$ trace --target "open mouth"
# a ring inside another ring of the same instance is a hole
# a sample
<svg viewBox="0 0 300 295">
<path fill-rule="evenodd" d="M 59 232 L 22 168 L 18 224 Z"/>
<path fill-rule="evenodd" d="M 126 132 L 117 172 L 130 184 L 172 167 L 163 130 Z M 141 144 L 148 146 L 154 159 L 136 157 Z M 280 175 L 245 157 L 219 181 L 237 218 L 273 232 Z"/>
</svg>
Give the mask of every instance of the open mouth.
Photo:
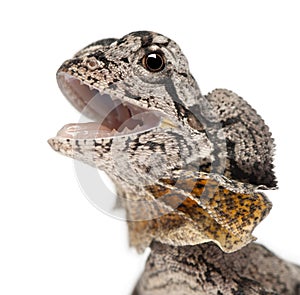
<svg viewBox="0 0 300 295">
<path fill-rule="evenodd" d="M 142 133 L 157 127 L 161 124 L 162 118 L 162 114 L 157 111 L 145 109 L 118 97 L 85 84 L 78 78 L 62 72 L 58 74 L 57 78 L 60 89 L 67 99 L 71 102 L 74 107 L 87 117 L 93 120 L 93 122 L 85 123 L 67 124 L 58 132 L 57 136 L 65 138 L 88 139 L 103 138 L 121 136 L 131 134 Z"/>
</svg>

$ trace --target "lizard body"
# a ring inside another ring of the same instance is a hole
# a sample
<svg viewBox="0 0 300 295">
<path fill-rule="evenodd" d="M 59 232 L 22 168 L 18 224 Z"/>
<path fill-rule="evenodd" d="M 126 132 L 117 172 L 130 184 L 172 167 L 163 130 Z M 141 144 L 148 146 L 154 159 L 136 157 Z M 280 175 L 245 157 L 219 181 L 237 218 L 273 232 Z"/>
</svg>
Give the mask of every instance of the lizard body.
<svg viewBox="0 0 300 295">
<path fill-rule="evenodd" d="M 139 282 L 136 287 L 134 295 L 163 295 L 167 294 L 178 295 L 288 295 L 296 295 L 300 294 L 300 286 L 299 281 L 300 267 L 284 261 L 280 259 L 261 245 L 254 243 L 249 244 L 237 252 L 231 253 L 225 253 L 212 243 L 208 243 L 191 246 L 176 247 L 155 242 L 151 246 L 151 253 L 146 265 L 145 270 Z"/>
<path fill-rule="evenodd" d="M 204 97 L 190 72 L 187 60 L 176 43 L 162 35 L 152 32 L 142 31 L 129 34 L 120 39 L 105 39 L 91 44 L 80 51 L 71 59 L 62 64 L 57 74 L 58 83 L 63 93 L 76 108 L 95 122 L 65 125 L 49 143 L 56 151 L 105 171 L 114 182 L 121 204 L 126 210 L 131 245 L 141 251 L 154 243 L 158 246 L 186 247 L 212 241 L 227 253 L 239 250 L 255 239 L 251 234 L 255 227 L 270 211 L 271 203 L 261 190 L 276 188 L 276 181 L 273 171 L 273 141 L 270 131 L 261 118 L 249 104 L 233 92 L 223 89 L 216 89 Z M 139 295 L 150 294 L 140 286 Z"/>
</svg>

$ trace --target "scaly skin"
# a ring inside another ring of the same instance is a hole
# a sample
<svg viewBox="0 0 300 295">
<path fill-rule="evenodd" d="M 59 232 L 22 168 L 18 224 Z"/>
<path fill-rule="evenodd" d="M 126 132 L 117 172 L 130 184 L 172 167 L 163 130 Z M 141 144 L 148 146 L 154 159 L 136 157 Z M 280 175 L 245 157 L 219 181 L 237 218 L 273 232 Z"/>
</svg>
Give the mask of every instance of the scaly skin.
<svg viewBox="0 0 300 295">
<path fill-rule="evenodd" d="M 88 125 L 68 125 L 48 142 L 56 151 L 105 171 L 116 185 L 120 203 L 126 210 L 131 245 L 142 251 L 150 245 L 155 245 L 155 249 L 170 249 L 184 253 L 185 249 L 201 249 L 206 245 L 192 246 L 211 241 L 228 253 L 241 249 L 255 239 L 251 234 L 255 227 L 270 212 L 271 204 L 265 195 L 258 190 L 274 189 L 276 185 L 272 162 L 273 150 L 273 140 L 267 126 L 252 107 L 233 92 L 223 89 L 214 90 L 206 96 L 202 95 L 195 80 L 189 71 L 187 60 L 175 42 L 157 33 L 143 31 L 129 34 L 120 39 L 105 39 L 87 46 L 60 67 L 57 74 L 59 86 L 67 98 L 78 110 L 99 123 Z M 223 283 L 212 284 L 210 280 L 199 280 L 198 285 L 193 282 L 194 276 L 187 277 L 194 285 L 194 293 L 190 292 L 189 284 L 183 284 L 175 294 L 204 294 L 204 290 L 213 290 L 211 294 L 274 294 L 270 293 L 251 293 L 238 289 L 237 293 L 225 293 L 226 285 L 230 286 L 231 274 L 222 273 Z M 156 293 L 146 283 L 150 271 L 147 267 L 138 287 L 139 294 L 174 294 L 176 288 L 172 280 L 156 282 L 162 287 Z M 193 260 L 197 266 L 190 271 L 204 278 L 207 274 L 202 260 Z M 270 273 L 265 273 L 262 281 L 252 280 L 261 286 L 256 290 L 271 290 L 263 284 L 269 280 Z M 281 294 L 293 294 L 297 282 L 285 284 L 290 292 Z M 247 248 L 263 256 L 263 248 Z M 166 268 L 170 277 L 177 263 Z M 150 260 L 159 256 L 159 251 L 153 251 Z M 268 262 L 262 259 L 262 273 Z M 290 270 L 288 268 L 282 277 L 284 282 Z M 116 101 L 122 105 L 118 109 L 115 105 Z M 231 253 L 239 258 L 240 252 Z M 245 290 L 249 290 L 249 283 L 245 284 Z M 273 290 L 282 290 L 276 285 Z M 161 271 L 154 267 L 154 273 Z M 219 255 L 221 260 L 226 256 Z"/>
<path fill-rule="evenodd" d="M 164 295 L 168 294 L 177 295 L 254 295 L 258 294 L 263 295 L 300 295 L 300 268 L 297 266 L 282 260 L 262 246 L 255 243 L 251 243 L 235 253 L 225 253 L 212 243 L 208 243 L 192 246 L 175 247 L 155 242 L 152 246 L 152 251 L 146 265 L 145 270 L 133 294 L 136 295 Z"/>
</svg>

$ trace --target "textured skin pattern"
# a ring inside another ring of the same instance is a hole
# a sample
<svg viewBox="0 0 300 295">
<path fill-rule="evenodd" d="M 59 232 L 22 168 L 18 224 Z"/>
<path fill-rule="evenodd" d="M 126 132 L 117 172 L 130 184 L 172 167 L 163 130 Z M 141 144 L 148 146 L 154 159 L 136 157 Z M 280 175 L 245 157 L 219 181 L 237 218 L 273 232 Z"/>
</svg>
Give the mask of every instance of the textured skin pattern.
<svg viewBox="0 0 300 295">
<path fill-rule="evenodd" d="M 216 90 L 205 96 L 215 111 L 222 124 L 222 129 L 226 136 L 227 151 L 229 160 L 226 167 L 225 176 L 231 179 L 236 179 L 242 182 L 252 183 L 258 185 L 265 185 L 269 187 L 276 187 L 276 181 L 272 172 L 273 166 L 272 161 L 274 144 L 270 132 L 262 119 L 257 115 L 256 111 L 249 106 L 249 104 L 233 92 L 224 90 Z"/>
<path fill-rule="evenodd" d="M 132 245 L 141 250 L 149 244 L 154 239 L 166 244 L 177 245 L 186 245 L 188 240 L 188 244 L 193 245 L 198 244 L 204 241 L 215 241 L 222 249 L 226 249 L 227 252 L 231 252 L 241 245 L 247 244 L 253 240 L 251 233 L 256 225 L 264 218 L 271 208 L 271 204 L 262 193 L 245 194 L 230 191 L 221 186 L 216 181 L 193 178 L 182 179 L 176 181 L 176 186 L 185 192 L 176 192 L 162 185 L 149 186 L 148 189 L 154 197 L 162 201 L 175 210 L 158 218 L 136 222 L 129 222 L 131 243 Z M 166 182 L 169 183 L 169 180 L 161 180 Z M 145 212 L 139 212 L 144 216 Z"/>
<path fill-rule="evenodd" d="M 152 251 L 146 265 L 145 271 L 140 280 L 133 294 L 134 295 L 164 295 L 168 294 L 177 295 L 269 295 L 300 295 L 300 267 L 284 261 L 280 259 L 261 245 L 253 243 L 234 253 L 226 254 L 213 244 L 209 243 L 193 246 L 175 247 L 155 242 L 152 246 Z"/>
<path fill-rule="evenodd" d="M 143 31 L 129 34 L 120 39 L 104 39 L 85 47 L 71 59 L 64 62 L 58 71 L 59 85 L 73 106 L 93 120 L 98 120 L 99 102 L 91 100 L 92 94 L 100 93 L 100 100 L 106 95 L 143 109 L 159 113 L 162 119 L 160 124 L 146 131 L 107 137 L 74 138 L 58 135 L 48 141 L 55 151 L 105 171 L 115 183 L 119 198 L 118 203 L 124 207 L 127 214 L 130 242 L 139 252 L 152 245 L 154 250 L 137 289 L 140 295 L 149 294 L 291 294 L 296 286 L 288 282 L 288 273 L 295 271 L 288 267 L 278 281 L 270 280 L 269 261 L 264 264 L 264 258 L 267 252 L 258 246 L 245 246 L 255 239 L 251 234 L 255 227 L 270 211 L 271 203 L 260 190 L 277 188 L 272 164 L 274 143 L 268 128 L 262 119 L 251 106 L 236 94 L 226 89 L 216 89 L 204 97 L 189 70 L 187 60 L 175 42 L 157 33 Z M 157 72 L 148 71 L 143 62 L 148 53 L 159 52 L 165 62 L 163 69 Z M 255 254 L 258 261 L 262 257 L 260 280 L 251 270 L 243 277 L 245 263 L 255 263 Z M 232 270 L 226 274 L 226 269 L 218 270 L 220 266 L 215 258 L 205 251 L 207 246 L 221 259 L 230 260 Z M 64 76 L 72 77 L 76 84 L 90 87 L 84 90 L 88 95 L 77 94 Z M 227 256 L 212 244 L 191 246 L 213 241 L 225 252 L 243 251 Z M 269 292 L 269 281 L 274 281 L 276 293 Z M 162 254 L 169 250 L 168 263 L 164 264 Z M 285 264 L 278 259 L 274 258 L 274 268 Z M 278 292 L 284 283 L 290 291 Z M 184 283 L 180 285 L 181 275 L 185 276 Z M 188 258 L 193 250 L 197 256 Z M 250 255 L 248 260 L 242 255 Z"/>
<path fill-rule="evenodd" d="M 126 208 L 129 221 L 131 245 L 142 251 L 154 240 L 176 245 L 189 245 L 213 240 L 226 252 L 235 251 L 254 239 L 251 234 L 254 228 L 269 212 L 271 205 L 265 195 L 255 193 L 260 188 L 274 188 L 276 183 L 272 167 L 273 140 L 267 126 L 261 118 L 245 101 L 232 92 L 224 89 L 215 90 L 206 96 L 202 96 L 196 82 L 189 71 L 188 63 L 177 44 L 164 36 L 149 32 L 134 32 L 120 39 L 106 39 L 89 45 L 63 64 L 57 74 L 63 73 L 73 77 L 82 83 L 101 92 L 147 109 L 158 111 L 172 124 L 161 125 L 149 131 L 121 137 L 77 139 L 55 137 L 51 142 L 52 147 L 63 154 L 85 162 L 107 172 L 114 182 L 121 197 L 120 203 Z M 164 70 L 158 73 L 152 73 L 143 67 L 142 60 L 146 53 L 154 51 L 162 52 L 167 63 Z M 73 95 L 64 80 L 61 86 L 70 101 L 79 111 L 83 111 L 92 118 L 96 117 L 95 108 L 86 98 Z M 155 190 L 164 191 L 165 196 L 161 199 L 154 194 Z M 205 190 L 201 189 L 205 181 L 209 184 Z M 179 202 L 169 201 L 177 197 Z M 199 190 L 193 187 L 199 183 Z"/>
</svg>

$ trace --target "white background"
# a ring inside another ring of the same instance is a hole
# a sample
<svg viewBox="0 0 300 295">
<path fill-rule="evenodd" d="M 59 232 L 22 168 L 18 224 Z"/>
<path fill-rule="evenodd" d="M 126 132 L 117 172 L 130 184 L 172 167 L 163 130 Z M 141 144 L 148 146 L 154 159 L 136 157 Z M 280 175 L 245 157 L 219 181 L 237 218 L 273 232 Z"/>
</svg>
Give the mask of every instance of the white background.
<svg viewBox="0 0 300 295">
<path fill-rule="evenodd" d="M 61 63 L 90 42 L 109 37 L 120 37 L 134 30 L 151 30 L 160 32 L 177 41 L 188 58 L 191 69 L 204 94 L 219 86 L 233 90 L 246 99 L 262 116 L 271 128 L 277 144 L 275 164 L 280 190 L 267 193 L 274 206 L 269 216 L 255 231 L 258 240 L 284 258 L 300 263 L 299 238 L 300 213 L 299 172 L 300 168 L 299 151 L 299 122 L 300 26 L 298 1 L 155 1 L 37 1 L 22 1 L 4 1 L 0 4 L 1 46 L 1 118 L 1 173 L 0 226 L 0 294 L 6 295 L 17 294 L 90 294 L 129 294 L 143 266 L 145 258 L 137 255 L 128 245 L 125 223 L 112 218 L 95 209 L 83 195 L 76 180 L 72 160 L 60 156 L 50 149 L 46 141 L 64 124 L 77 121 L 79 116 L 59 92 L 54 74 Z"/>
</svg>

